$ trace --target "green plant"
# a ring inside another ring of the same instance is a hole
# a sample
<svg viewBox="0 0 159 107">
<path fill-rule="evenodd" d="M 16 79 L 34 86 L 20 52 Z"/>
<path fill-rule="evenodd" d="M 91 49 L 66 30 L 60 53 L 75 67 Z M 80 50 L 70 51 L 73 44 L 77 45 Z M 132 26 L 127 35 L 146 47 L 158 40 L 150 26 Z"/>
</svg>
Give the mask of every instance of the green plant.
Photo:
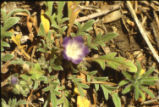
<svg viewBox="0 0 159 107">
<path fill-rule="evenodd" d="M 97 71 L 91 71 L 93 72 L 89 72 L 87 75 L 87 81 L 94 84 L 96 92 L 97 91 L 99 91 L 100 87 L 103 92 L 105 100 L 108 100 L 109 98 L 109 94 L 112 98 L 113 102 L 116 107 L 121 107 L 121 104 L 120 97 L 119 97 L 117 92 L 115 91 L 119 88 L 115 87 L 115 84 L 114 84 L 110 82 L 109 83 L 109 78 L 107 77 L 98 77 L 94 74 L 97 74 Z"/>
<path fill-rule="evenodd" d="M 58 36 L 67 35 L 63 32 L 66 32 L 66 28 L 64 22 L 69 18 L 64 18 L 62 19 L 62 9 L 64 5 L 64 2 L 59 2 L 61 3 L 56 2 L 58 7 L 57 8 L 57 14 L 53 12 L 53 2 L 47 2 L 46 5 L 48 7 L 45 13 L 49 19 L 52 27 L 54 28 L 52 29 L 51 29 L 46 33 L 42 23 L 40 25 L 39 36 L 45 37 L 43 38 L 45 39 L 40 41 L 42 41 L 39 45 L 40 49 L 39 47 L 38 51 L 44 54 L 40 57 L 38 61 L 40 65 L 41 65 L 43 69 L 47 69 L 50 73 L 54 70 L 57 71 L 63 71 L 66 69 L 65 65 L 62 65 L 62 60 L 59 53 L 58 52 L 60 49 L 59 45 L 54 42 L 59 40 Z M 77 22 L 75 24 L 77 27 L 77 33 L 71 32 L 70 37 L 82 36 L 87 39 L 86 43 L 90 49 L 94 49 L 97 50 L 101 46 L 105 46 L 105 42 L 107 42 L 117 36 L 117 34 L 115 33 L 109 33 L 105 35 L 98 34 L 96 38 L 92 38 L 92 37 L 89 33 L 90 30 L 92 30 L 92 26 L 95 21 L 91 20 L 81 24 Z M 125 64 L 125 66 L 123 67 L 130 69 L 131 72 L 135 72 L 135 67 L 131 61 L 127 61 L 127 60 L 121 57 L 115 57 L 116 53 L 110 53 L 104 57 L 100 56 L 97 58 L 92 58 L 91 62 L 92 61 L 95 61 L 100 64 L 103 70 L 105 69 L 105 65 L 106 59 L 110 66 L 117 69 L 121 66 Z M 89 86 L 83 83 L 82 83 L 81 79 L 77 78 L 77 74 L 82 70 L 86 70 L 87 72 L 87 66 L 83 63 L 79 64 L 77 68 L 73 66 L 74 65 L 68 63 L 67 67 L 70 67 L 72 72 L 74 72 L 76 75 L 72 75 L 68 77 L 69 81 L 70 79 L 74 85 L 79 91 L 80 95 L 85 96 L 84 92 L 82 91 L 85 89 L 89 89 Z M 116 87 L 109 86 L 105 85 L 98 83 L 100 84 L 95 84 L 95 86 L 97 90 L 95 91 L 98 91 L 99 87 L 100 86 L 103 91 L 106 100 L 108 100 L 108 94 L 112 96 L 113 101 L 116 106 L 120 106 L 121 105 L 120 100 L 118 95 L 115 91 Z M 51 101 L 54 106 L 57 105 L 58 98 L 57 99 L 58 94 L 52 94 L 54 93 L 50 90 L 50 97 L 49 97 Z M 94 74 L 94 81 L 98 82 L 99 81 L 106 81 L 110 79 L 105 79 L 105 77 L 96 77 Z M 54 86 L 54 88 L 52 87 L 51 89 L 55 89 L 61 84 L 58 82 Z M 47 52 L 50 51 L 50 55 L 47 61 L 45 55 L 49 53 Z M 48 91 L 49 91 L 50 87 L 50 85 L 43 90 Z M 51 33 L 55 34 L 53 38 L 51 38 Z M 56 77 L 55 81 L 59 81 Z M 58 93 L 58 89 L 57 89 L 55 93 Z M 65 96 L 65 101 L 68 97 Z M 45 104 L 49 102 L 47 101 L 46 100 Z M 89 74 L 85 76 L 89 77 Z M 113 64 L 117 64 L 115 65 L 113 67 Z M 50 83 L 48 84 L 52 84 L 54 83 Z M 59 20 L 59 19 L 61 19 L 63 20 Z M 50 77 L 52 77 L 51 74 Z M 94 44 L 91 43 L 93 42 Z M 128 64 L 126 63 L 129 62 Z"/>
<path fill-rule="evenodd" d="M 16 24 L 17 24 L 20 19 L 19 17 L 12 17 L 13 14 L 18 12 L 22 12 L 23 11 L 28 13 L 29 16 L 30 14 L 30 12 L 26 10 L 22 9 L 17 9 L 13 10 L 8 13 L 7 14 L 5 9 L 2 9 L 1 12 L 1 21 L 2 19 L 1 28 L 1 51 L 4 51 L 4 47 L 10 47 L 10 45 L 6 42 L 5 41 L 6 38 L 9 38 L 14 34 L 8 30 L 11 28 Z"/>
<path fill-rule="evenodd" d="M 152 98 L 156 97 L 154 95 L 147 87 L 154 84 L 156 80 L 157 82 L 158 78 L 158 77 L 151 76 L 151 74 L 154 70 L 153 66 L 152 68 L 151 68 L 147 71 L 143 73 L 143 68 L 142 70 L 141 66 L 139 62 L 137 64 L 137 68 L 138 68 L 136 73 L 131 74 L 127 72 L 122 72 L 122 73 L 126 79 L 127 80 L 122 80 L 119 84 L 120 88 L 121 86 L 125 86 L 125 87 L 122 91 L 123 95 L 124 94 L 128 93 L 132 91 L 134 92 L 134 96 L 135 100 L 138 100 L 141 95 L 143 101 L 144 101 L 146 97 L 145 98 L 145 93 L 146 93 L 152 97 Z"/>
<path fill-rule="evenodd" d="M 18 102 L 16 98 L 12 98 L 14 99 L 9 99 L 8 103 L 8 105 L 4 99 L 1 99 L 1 106 L 4 107 L 15 107 L 19 106 L 23 104 L 26 104 L 26 101 L 24 100 L 18 100 Z"/>
<path fill-rule="evenodd" d="M 19 22 L 20 18 L 18 17 L 13 17 L 12 15 L 15 13 L 19 12 L 23 12 L 23 11 L 29 14 L 27 15 L 30 15 L 30 12 L 24 9 L 17 9 L 13 10 L 8 13 L 7 14 L 5 9 L 1 9 L 1 22 L 2 20 L 1 27 L 1 53 L 2 51 L 1 60 L 2 58 L 1 63 L 4 62 L 6 62 L 12 59 L 13 59 L 14 55 L 12 54 L 5 54 L 3 53 L 4 49 L 4 47 L 10 47 L 10 45 L 7 41 L 6 43 L 6 40 L 12 38 L 10 37 L 14 35 L 14 33 L 10 31 L 9 31 L 13 26 Z"/>
</svg>

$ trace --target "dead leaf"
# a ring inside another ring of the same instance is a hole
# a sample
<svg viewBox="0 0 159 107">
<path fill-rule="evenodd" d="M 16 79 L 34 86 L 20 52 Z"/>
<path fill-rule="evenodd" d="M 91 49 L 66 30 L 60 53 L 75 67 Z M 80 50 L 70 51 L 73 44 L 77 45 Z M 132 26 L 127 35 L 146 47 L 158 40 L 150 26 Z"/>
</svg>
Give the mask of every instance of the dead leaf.
<svg viewBox="0 0 159 107">
<path fill-rule="evenodd" d="M 69 1 L 67 7 L 68 5 L 68 9 L 69 23 L 69 27 L 67 33 L 68 37 L 70 35 L 71 29 L 74 23 L 74 22 L 78 15 L 81 10 L 79 6 L 78 7 L 79 2 L 75 2 Z"/>
<path fill-rule="evenodd" d="M 117 20 L 121 18 L 122 16 L 121 12 L 119 11 L 121 10 L 117 10 L 113 12 L 111 12 L 111 13 L 107 15 L 102 18 L 103 23 L 109 23 Z"/>
<path fill-rule="evenodd" d="M 45 10 L 41 10 L 41 23 L 43 24 L 45 32 L 48 33 L 48 32 L 50 28 L 50 23 L 49 19 L 45 16 L 44 11 Z"/>
<path fill-rule="evenodd" d="M 85 97 L 79 96 L 77 96 L 77 107 L 90 107 L 91 105 L 90 101 Z"/>
</svg>

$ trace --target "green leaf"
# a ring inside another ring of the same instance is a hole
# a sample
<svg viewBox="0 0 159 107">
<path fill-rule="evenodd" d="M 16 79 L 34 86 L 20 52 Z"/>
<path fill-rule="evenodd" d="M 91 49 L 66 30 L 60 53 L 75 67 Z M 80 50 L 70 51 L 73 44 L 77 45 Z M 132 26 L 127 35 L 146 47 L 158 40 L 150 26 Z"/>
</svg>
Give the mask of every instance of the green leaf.
<svg viewBox="0 0 159 107">
<path fill-rule="evenodd" d="M 132 84 L 127 85 L 122 91 L 122 94 L 125 94 L 131 91 Z"/>
<path fill-rule="evenodd" d="M 101 36 L 103 37 L 103 41 L 106 42 L 107 42 L 118 36 L 118 34 L 113 32 L 109 32 L 111 33 L 106 33 L 108 34 Z"/>
<path fill-rule="evenodd" d="M 57 2 L 58 7 L 57 10 L 57 20 L 58 24 L 61 24 L 62 22 L 63 10 L 65 3 L 64 1 L 60 1 L 62 2 Z"/>
<path fill-rule="evenodd" d="M 23 79 L 27 81 L 30 80 L 30 76 L 29 76 L 25 74 L 22 74 L 19 76 Z"/>
<path fill-rule="evenodd" d="M 57 99 L 55 94 L 52 90 L 51 92 L 51 96 L 50 97 L 52 105 L 52 107 L 56 107 L 57 105 Z"/>
<path fill-rule="evenodd" d="M 49 1 L 45 2 L 47 7 L 48 7 L 47 11 L 45 12 L 49 17 L 52 16 L 53 7 L 53 3 L 55 2 L 52 1 Z"/>
<path fill-rule="evenodd" d="M 111 91 L 118 89 L 116 88 L 118 87 L 113 87 L 108 85 L 104 85 L 104 87 Z"/>
<path fill-rule="evenodd" d="M 2 48 L 1 46 L 1 52 L 5 51 L 4 50 L 3 46 Z"/>
<path fill-rule="evenodd" d="M 137 72 L 137 68 L 133 62 L 129 60 L 125 60 L 124 63 L 129 72 Z"/>
<path fill-rule="evenodd" d="M 2 97 L 1 102 L 2 107 L 10 107 Z"/>
<path fill-rule="evenodd" d="M 35 81 L 34 83 L 33 90 L 36 90 L 40 84 L 39 81 Z"/>
<path fill-rule="evenodd" d="M 103 86 L 105 85 L 100 85 L 103 91 L 105 100 L 108 100 L 109 96 L 107 95 L 111 92 L 106 88 Z"/>
<path fill-rule="evenodd" d="M 117 70 L 119 69 L 123 70 L 127 70 L 131 72 L 136 72 L 137 70 L 136 66 L 130 61 L 122 57 L 113 57 L 114 55 L 112 53 L 108 53 L 111 55 L 112 54 L 112 56 L 107 55 L 109 56 L 106 55 L 105 58 L 106 61 L 109 66 Z"/>
<path fill-rule="evenodd" d="M 90 73 L 89 71 L 87 75 L 91 75 L 91 76 L 95 75 L 98 71 L 91 71 Z"/>
<path fill-rule="evenodd" d="M 11 54 L 7 54 L 3 56 L 2 57 L 2 61 L 6 61 L 4 62 L 11 60 L 14 56 Z"/>
<path fill-rule="evenodd" d="M 94 81 L 104 81 L 108 80 L 108 77 L 94 77 Z"/>
<path fill-rule="evenodd" d="M 96 20 L 90 20 L 88 21 L 83 25 L 79 31 L 81 32 L 86 31 L 87 31 L 91 28 L 95 21 Z M 77 34 L 78 34 L 78 33 L 77 32 Z"/>
<path fill-rule="evenodd" d="M 38 34 L 38 35 L 42 36 L 46 36 L 46 35 L 43 24 L 41 22 L 40 24 L 40 28 Z"/>
<path fill-rule="evenodd" d="M 80 95 L 84 97 L 85 96 L 84 89 L 80 86 L 78 85 L 77 87 L 80 94 Z"/>
<path fill-rule="evenodd" d="M 31 73 L 31 78 L 34 80 L 38 80 L 43 74 L 44 76 L 44 71 L 41 70 L 41 67 L 39 63 L 35 63 L 37 64 L 34 64 L 29 73 L 30 75 Z"/>
<path fill-rule="evenodd" d="M 119 97 L 117 93 L 113 93 L 112 95 L 112 99 L 115 106 L 116 107 L 121 107 L 121 102 Z"/>
<path fill-rule="evenodd" d="M 59 99 L 57 103 L 59 104 L 57 105 L 62 104 L 63 104 L 63 107 L 70 107 L 70 105 L 68 99 L 63 95 L 61 99 Z"/>
<path fill-rule="evenodd" d="M 13 98 L 14 99 L 9 99 L 8 104 L 13 107 L 16 107 L 17 101 L 17 99 Z"/>
<path fill-rule="evenodd" d="M 17 17 L 8 17 L 10 18 L 6 19 L 6 22 L 4 24 L 4 30 L 6 31 L 7 30 L 17 23 L 19 23 L 17 22 L 21 19 Z"/>
<path fill-rule="evenodd" d="M 104 71 L 105 68 L 105 60 L 101 59 L 94 59 L 94 61 L 98 63 Z"/>
<path fill-rule="evenodd" d="M 1 9 L 2 21 L 5 21 L 7 18 L 6 9 Z"/>
<path fill-rule="evenodd" d="M 99 89 L 99 84 L 94 84 L 95 86 L 95 90 L 98 91 Z"/>
<path fill-rule="evenodd" d="M 69 18 L 68 17 L 64 17 L 62 20 L 62 24 L 63 23 L 69 20 Z M 66 27 L 67 27 L 67 26 L 66 25 Z"/>
<path fill-rule="evenodd" d="M 48 100 L 46 100 L 43 106 L 43 107 L 47 107 L 48 103 Z"/>
<path fill-rule="evenodd" d="M 11 17 L 14 13 L 22 12 L 26 12 L 30 17 L 30 12 L 26 9 L 16 9 L 12 10 L 12 11 L 8 13 L 7 18 Z"/>
<path fill-rule="evenodd" d="M 17 104 L 19 105 L 23 104 L 23 105 L 27 103 L 27 101 L 25 100 L 18 100 Z"/>
<path fill-rule="evenodd" d="M 153 67 L 151 68 L 146 72 L 143 74 L 143 77 L 147 77 L 148 76 L 153 72 L 155 68 Z"/>
<path fill-rule="evenodd" d="M 39 79 L 39 81 L 43 81 L 44 83 L 48 83 L 48 78 L 45 76 L 41 76 Z"/>
<path fill-rule="evenodd" d="M 147 83 L 151 82 L 154 82 L 158 80 L 159 80 L 158 77 L 145 77 L 144 79 L 143 77 L 141 81 L 144 83 L 149 82 Z"/>
<path fill-rule="evenodd" d="M 139 91 L 143 101 L 145 101 L 146 98 L 144 93 L 140 90 Z"/>
<path fill-rule="evenodd" d="M 50 17 L 51 21 L 51 26 L 57 29 L 59 29 L 59 26 L 58 26 L 56 21 L 55 20 L 56 16 L 57 17 L 55 13 Z"/>
<path fill-rule="evenodd" d="M 10 64 L 21 65 L 22 65 L 26 62 L 21 58 L 16 58 L 16 59 L 11 61 Z"/>
<path fill-rule="evenodd" d="M 53 65 L 53 69 L 57 71 L 59 71 L 63 70 L 63 67 L 60 65 Z"/>
<path fill-rule="evenodd" d="M 46 49 L 42 48 L 38 48 L 37 51 L 44 53 L 47 51 Z"/>
<path fill-rule="evenodd" d="M 10 46 L 7 42 L 1 41 L 1 47 L 10 47 Z"/>
<path fill-rule="evenodd" d="M 139 86 L 137 85 L 136 84 L 134 88 L 135 100 L 138 100 L 140 92 L 139 91 Z"/>
<path fill-rule="evenodd" d="M 150 81 L 143 81 L 142 85 L 154 85 L 155 83 L 156 82 Z"/>
<path fill-rule="evenodd" d="M 42 89 L 44 92 L 48 92 L 50 89 L 49 85 L 48 87 L 46 87 Z"/>
<path fill-rule="evenodd" d="M 1 29 L 1 39 L 2 41 L 4 37 L 10 37 L 14 34 L 11 32 L 4 31 L 3 26 Z"/>
<path fill-rule="evenodd" d="M 79 85 L 79 86 L 85 89 L 88 89 L 90 87 L 87 85 L 82 83 L 80 84 Z"/>
<path fill-rule="evenodd" d="M 113 69 L 120 70 L 120 69 L 123 70 L 127 70 L 131 72 L 136 72 L 137 70 L 136 66 L 130 61 L 122 57 L 115 57 L 116 53 L 114 52 L 110 53 L 109 53 L 106 55 L 100 56 L 97 58 L 92 59 L 94 60 L 94 61 L 98 59 L 98 60 L 102 60 L 106 61 L 107 65 L 113 68 Z"/>
<path fill-rule="evenodd" d="M 87 75 L 87 81 L 90 82 L 91 82 L 91 76 Z"/>
<path fill-rule="evenodd" d="M 97 45 L 93 43 L 92 45 L 92 37 L 91 36 L 87 36 L 87 46 L 92 49 L 98 50 Z"/>
<path fill-rule="evenodd" d="M 155 98 L 154 94 L 150 91 L 147 87 L 141 86 L 141 89 L 149 95 L 152 97 L 150 98 Z"/>
<path fill-rule="evenodd" d="M 97 46 L 95 47 L 101 46 L 105 46 L 105 43 L 114 38 L 118 36 L 116 33 L 109 33 L 105 35 L 102 36 L 100 32 L 95 39 L 92 39 L 94 40 L 90 42 L 92 43 L 93 41 L 93 44 L 92 45 L 96 45 L 94 46 L 93 47 Z M 93 46 L 91 46 L 90 44 L 91 48 Z"/>
<path fill-rule="evenodd" d="M 80 71 L 76 69 L 72 66 L 71 65 L 72 73 L 78 73 Z"/>
<path fill-rule="evenodd" d="M 123 86 L 129 83 L 129 81 L 125 80 L 121 80 L 123 81 L 119 81 L 121 82 L 117 85 L 122 86 Z"/>
<path fill-rule="evenodd" d="M 132 75 L 131 75 L 127 72 L 122 72 L 122 73 L 127 80 L 132 81 Z"/>
<path fill-rule="evenodd" d="M 136 77 L 134 78 L 138 78 L 140 73 L 142 69 L 141 64 L 137 61 L 136 63 L 137 67 L 137 71 L 135 75 Z"/>
<path fill-rule="evenodd" d="M 88 87 L 89 89 L 89 86 L 85 84 L 81 83 L 81 79 L 75 77 L 77 76 L 73 75 L 68 77 L 70 78 L 68 79 L 71 79 L 75 85 L 75 87 L 76 85 L 81 96 L 85 96 L 84 91 L 83 93 L 84 89 L 83 88 L 87 89 Z"/>
<path fill-rule="evenodd" d="M 66 107 L 70 107 L 70 105 L 68 100 L 65 96 L 64 98 L 64 104 L 63 102 L 64 105 L 62 106 Z"/>
</svg>

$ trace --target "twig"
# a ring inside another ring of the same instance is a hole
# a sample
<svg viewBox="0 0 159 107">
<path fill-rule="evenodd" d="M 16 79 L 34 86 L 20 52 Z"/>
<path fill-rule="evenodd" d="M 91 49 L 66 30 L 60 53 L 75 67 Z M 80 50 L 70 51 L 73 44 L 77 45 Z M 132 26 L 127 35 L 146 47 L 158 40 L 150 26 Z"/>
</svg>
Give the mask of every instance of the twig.
<svg viewBox="0 0 159 107">
<path fill-rule="evenodd" d="M 30 97 L 32 96 L 33 90 L 34 89 L 32 89 L 29 96 L 28 95 L 27 102 L 28 102 L 30 102 Z M 28 103 L 26 105 L 26 107 L 30 107 L 28 105 Z"/>
<path fill-rule="evenodd" d="M 155 22 L 153 21 L 151 24 L 151 25 L 154 35 L 157 45 L 157 46 L 159 50 L 159 37 L 158 33 L 159 35 L 159 30 Z"/>
<path fill-rule="evenodd" d="M 116 86 L 117 84 L 111 82 L 101 81 L 95 81 L 93 82 L 86 82 L 86 84 L 104 84 L 112 86 Z"/>
<path fill-rule="evenodd" d="M 159 19 L 157 14 L 154 10 L 153 13 L 154 14 L 155 20 L 157 24 L 158 30 L 159 28 Z"/>
<path fill-rule="evenodd" d="M 109 13 L 120 8 L 120 5 L 115 5 L 110 8 L 111 9 L 104 10 L 100 12 L 94 13 L 90 15 L 82 17 L 79 18 L 74 21 L 76 22 L 81 22 L 92 19 L 96 17 L 97 17 L 108 14 Z"/>
<path fill-rule="evenodd" d="M 153 104 L 151 103 L 158 102 L 159 100 L 159 96 L 151 100 L 145 101 L 141 104 L 143 105 L 148 104 Z"/>
<path fill-rule="evenodd" d="M 131 1 L 126 1 L 127 5 L 128 8 L 131 14 L 135 21 L 140 32 L 142 36 L 146 42 L 152 53 L 154 57 L 157 61 L 159 64 L 159 57 L 156 52 L 149 40 L 147 36 L 147 34 L 145 30 L 142 26 L 135 13 L 130 2 Z"/>
</svg>

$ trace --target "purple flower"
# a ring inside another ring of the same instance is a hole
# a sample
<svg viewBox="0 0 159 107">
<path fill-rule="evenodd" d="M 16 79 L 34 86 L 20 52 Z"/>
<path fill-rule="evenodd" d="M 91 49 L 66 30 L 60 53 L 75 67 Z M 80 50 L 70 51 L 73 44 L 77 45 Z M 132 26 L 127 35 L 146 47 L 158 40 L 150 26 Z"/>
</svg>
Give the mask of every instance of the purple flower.
<svg viewBox="0 0 159 107">
<path fill-rule="evenodd" d="M 63 54 L 64 59 L 71 61 L 75 64 L 79 64 L 83 59 L 89 52 L 89 51 L 88 47 L 84 45 L 84 41 L 82 37 L 80 36 L 78 36 L 73 38 L 69 37 L 65 37 L 63 41 L 63 45 L 64 49 Z"/>
<path fill-rule="evenodd" d="M 18 81 L 18 78 L 14 76 L 12 76 L 11 79 L 11 84 L 15 85 Z"/>
</svg>

